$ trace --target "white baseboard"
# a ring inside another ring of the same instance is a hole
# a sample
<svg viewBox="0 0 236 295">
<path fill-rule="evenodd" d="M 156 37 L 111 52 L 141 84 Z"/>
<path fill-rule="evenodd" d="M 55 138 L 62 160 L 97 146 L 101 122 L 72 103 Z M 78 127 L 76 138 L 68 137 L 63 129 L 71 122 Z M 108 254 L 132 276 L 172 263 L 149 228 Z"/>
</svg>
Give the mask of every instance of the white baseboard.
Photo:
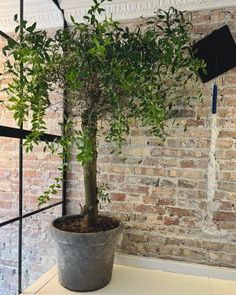
<svg viewBox="0 0 236 295">
<path fill-rule="evenodd" d="M 181 262 L 168 260 L 153 258 L 134 256 L 136 255 L 130 255 L 118 253 L 115 256 L 115 264 L 128 266 L 144 268 L 163 271 L 196 276 L 206 277 L 218 279 L 236 281 L 236 270 L 222 267 L 217 267 L 204 265 Z"/>
</svg>

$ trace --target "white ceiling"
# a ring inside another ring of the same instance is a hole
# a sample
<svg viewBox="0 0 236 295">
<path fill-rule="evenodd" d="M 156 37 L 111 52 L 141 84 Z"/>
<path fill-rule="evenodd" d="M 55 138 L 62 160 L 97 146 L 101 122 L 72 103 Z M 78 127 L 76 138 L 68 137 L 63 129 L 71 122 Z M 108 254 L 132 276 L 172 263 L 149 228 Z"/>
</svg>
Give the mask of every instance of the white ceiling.
<svg viewBox="0 0 236 295">
<path fill-rule="evenodd" d="M 114 0 L 105 4 L 104 5 L 108 13 L 112 13 L 113 17 L 120 20 L 125 19 L 132 19 L 141 16 L 151 16 L 156 9 L 161 8 L 165 9 L 171 6 L 184 10 L 194 10 L 225 7 L 236 6 L 236 0 Z M 61 27 L 63 23 L 61 13 L 55 5 L 52 0 L 24 0 L 24 18 L 30 23 L 37 22 L 39 28 Z M 13 20 L 13 17 L 16 13 L 19 14 L 19 4 L 20 0 L 0 0 L 0 30 L 6 32 L 12 32 L 16 25 Z M 92 0 L 59 0 L 60 5 L 64 9 L 66 17 L 69 21 L 71 15 L 80 22 L 83 16 L 92 3 Z"/>
</svg>

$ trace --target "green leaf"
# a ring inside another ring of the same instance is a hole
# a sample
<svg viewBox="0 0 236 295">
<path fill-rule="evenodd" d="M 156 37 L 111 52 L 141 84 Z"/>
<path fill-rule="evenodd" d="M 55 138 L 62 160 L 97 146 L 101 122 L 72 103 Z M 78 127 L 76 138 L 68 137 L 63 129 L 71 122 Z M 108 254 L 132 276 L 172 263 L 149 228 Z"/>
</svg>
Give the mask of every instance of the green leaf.
<svg viewBox="0 0 236 295">
<path fill-rule="evenodd" d="M 84 16 L 83 18 L 89 21 L 90 21 L 90 17 L 88 16 Z"/>
<path fill-rule="evenodd" d="M 17 44 L 16 41 L 12 40 L 14 39 L 9 38 L 8 40 L 8 44 L 9 48 L 10 49 L 14 48 Z"/>
<path fill-rule="evenodd" d="M 31 33 L 35 30 L 37 23 L 36 22 L 34 23 L 30 26 L 27 28 L 27 31 Z"/>
<path fill-rule="evenodd" d="M 27 22 L 26 20 L 23 20 L 20 25 L 21 26 L 24 28 L 26 28 Z"/>
<path fill-rule="evenodd" d="M 19 31 L 20 27 L 19 25 L 15 27 L 15 33 L 17 33 Z"/>
<path fill-rule="evenodd" d="M 75 23 L 75 19 L 74 18 L 71 14 L 70 17 L 70 18 L 73 24 Z"/>
</svg>

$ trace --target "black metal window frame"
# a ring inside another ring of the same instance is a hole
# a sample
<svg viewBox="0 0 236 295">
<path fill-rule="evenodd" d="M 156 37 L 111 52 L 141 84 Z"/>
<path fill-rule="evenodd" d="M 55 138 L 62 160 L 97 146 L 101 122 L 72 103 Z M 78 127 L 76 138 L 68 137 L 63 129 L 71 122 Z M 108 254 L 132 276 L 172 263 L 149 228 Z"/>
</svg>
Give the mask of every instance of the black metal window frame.
<svg viewBox="0 0 236 295">
<path fill-rule="evenodd" d="M 23 214 L 23 202 L 24 198 L 23 193 L 23 184 L 24 186 L 23 177 L 23 140 L 30 134 L 30 130 L 24 130 L 22 125 L 20 128 L 14 128 L 0 125 L 0 137 L 6 137 L 15 139 L 19 139 L 19 165 L 18 169 L 19 173 L 19 189 L 18 212 L 18 216 L 2 222 L 0 224 L 0 228 L 15 222 L 19 222 L 18 227 L 18 262 L 17 260 L 18 268 L 18 294 L 21 294 L 22 290 L 22 249 L 23 239 L 22 235 L 23 227 L 23 220 L 26 218 L 60 205 L 62 205 L 62 215 L 66 215 L 66 171 L 63 172 L 62 199 L 61 201 L 55 203 L 39 209 Z M 56 139 L 60 138 L 60 136 L 51 134 L 44 133 L 39 140 L 42 141 L 52 142 Z M 63 28 L 66 29 L 67 28 L 67 24 L 65 19 L 64 12 L 61 8 L 57 0 L 51 0 L 62 13 L 63 23 Z M 20 10 L 19 17 L 20 15 L 20 23 L 21 25 L 24 19 L 24 0 L 19 0 Z M 13 39 L 8 35 L 0 30 L 0 35 L 6 39 Z M 63 117 L 66 117 L 65 105 L 64 104 L 63 113 Z M 22 26 L 20 25 L 20 36 L 22 34 L 23 30 Z M 66 161 L 66 159 L 63 160 Z"/>
</svg>

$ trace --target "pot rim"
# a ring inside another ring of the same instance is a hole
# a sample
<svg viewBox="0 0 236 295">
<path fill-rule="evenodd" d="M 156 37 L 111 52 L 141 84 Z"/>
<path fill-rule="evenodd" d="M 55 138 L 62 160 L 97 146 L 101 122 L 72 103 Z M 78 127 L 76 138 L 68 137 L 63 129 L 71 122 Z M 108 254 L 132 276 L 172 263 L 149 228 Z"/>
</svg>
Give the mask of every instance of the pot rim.
<svg viewBox="0 0 236 295">
<path fill-rule="evenodd" d="M 59 229 L 55 226 L 55 222 L 56 222 L 61 219 L 65 219 L 73 217 L 81 216 L 81 214 L 70 214 L 72 215 L 67 215 L 59 217 L 58 217 L 51 222 L 50 226 L 52 230 L 58 233 L 69 234 L 67 235 L 85 236 L 93 236 L 98 235 L 111 234 L 112 232 L 119 231 L 122 229 L 123 229 L 123 224 L 117 219 L 112 217 L 112 219 L 113 219 L 118 222 L 118 226 L 112 229 L 107 230 L 105 231 L 93 232 L 83 233 L 67 231 L 60 229 Z M 100 215 L 99 216 L 104 217 L 108 217 L 110 216 Z"/>
</svg>

